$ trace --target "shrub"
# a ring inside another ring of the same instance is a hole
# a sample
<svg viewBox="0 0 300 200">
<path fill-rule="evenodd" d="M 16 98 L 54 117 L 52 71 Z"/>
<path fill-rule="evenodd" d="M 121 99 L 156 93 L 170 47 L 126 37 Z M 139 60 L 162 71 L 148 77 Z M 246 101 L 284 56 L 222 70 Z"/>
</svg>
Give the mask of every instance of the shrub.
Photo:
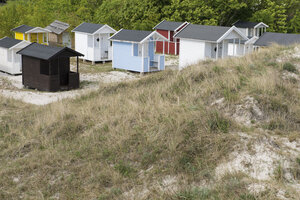
<svg viewBox="0 0 300 200">
<path fill-rule="evenodd" d="M 211 132 L 217 132 L 228 133 L 231 124 L 229 120 L 228 120 L 222 116 L 220 116 L 217 112 L 213 114 L 210 117 L 208 122 L 209 126 Z"/>
<path fill-rule="evenodd" d="M 296 67 L 291 63 L 285 63 L 283 66 L 283 70 L 290 71 L 288 72 L 296 73 L 297 71 Z"/>
</svg>

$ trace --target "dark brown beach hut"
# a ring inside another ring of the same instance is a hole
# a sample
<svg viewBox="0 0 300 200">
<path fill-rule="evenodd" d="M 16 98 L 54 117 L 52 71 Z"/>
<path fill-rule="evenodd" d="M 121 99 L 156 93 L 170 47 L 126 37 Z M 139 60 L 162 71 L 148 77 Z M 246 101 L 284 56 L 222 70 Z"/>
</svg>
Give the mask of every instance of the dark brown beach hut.
<svg viewBox="0 0 300 200">
<path fill-rule="evenodd" d="M 47 91 L 54 92 L 62 90 L 67 90 L 79 88 L 79 74 L 78 57 L 84 55 L 67 47 L 52 47 L 35 43 L 31 44 L 18 52 L 17 53 L 22 55 L 22 81 L 24 86 L 31 88 L 37 89 L 43 91 Z M 70 70 L 70 57 L 77 57 L 77 72 L 71 72 Z"/>
</svg>

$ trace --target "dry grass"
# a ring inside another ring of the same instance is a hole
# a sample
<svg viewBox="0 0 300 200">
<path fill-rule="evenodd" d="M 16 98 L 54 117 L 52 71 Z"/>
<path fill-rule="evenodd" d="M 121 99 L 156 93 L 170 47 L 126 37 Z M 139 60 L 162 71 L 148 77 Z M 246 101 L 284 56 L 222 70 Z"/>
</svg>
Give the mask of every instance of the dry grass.
<svg viewBox="0 0 300 200">
<path fill-rule="evenodd" d="M 0 199 L 49 199 L 57 197 L 61 199 L 133 199 L 127 192 L 146 187 L 150 192 L 144 195 L 150 199 L 266 199 L 275 197 L 272 191 L 257 196 L 249 194 L 246 187 L 245 175 L 230 175 L 215 185 L 214 168 L 233 150 L 233 146 L 239 142 L 236 131 L 251 131 L 224 114 L 222 110 L 211 107 L 211 103 L 217 99 L 224 97 L 225 103 L 229 109 L 240 103 L 242 98 L 248 95 L 255 97 L 269 119 L 257 127 L 287 136 L 300 132 L 299 122 L 300 112 L 299 83 L 284 81 L 281 77 L 283 66 L 275 60 L 285 48 L 275 47 L 259 53 L 255 53 L 244 58 L 229 59 L 216 62 L 208 62 L 180 71 L 167 71 L 150 75 L 135 82 L 104 85 L 97 91 L 73 100 L 68 100 L 42 107 L 31 106 L 15 101 L 0 98 Z M 160 184 L 165 176 L 176 176 L 179 183 L 176 190 L 162 190 Z M 205 187 L 201 186 L 203 182 L 207 183 Z M 135 199 L 144 199 L 136 195 Z"/>
</svg>

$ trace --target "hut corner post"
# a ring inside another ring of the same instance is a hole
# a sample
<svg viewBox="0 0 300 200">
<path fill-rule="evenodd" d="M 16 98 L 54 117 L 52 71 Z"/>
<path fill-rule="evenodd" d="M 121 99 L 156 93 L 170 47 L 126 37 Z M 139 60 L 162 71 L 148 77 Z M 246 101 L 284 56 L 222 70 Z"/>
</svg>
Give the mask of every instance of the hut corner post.
<svg viewBox="0 0 300 200">
<path fill-rule="evenodd" d="M 79 59 L 77 55 L 77 73 L 79 73 Z"/>
</svg>

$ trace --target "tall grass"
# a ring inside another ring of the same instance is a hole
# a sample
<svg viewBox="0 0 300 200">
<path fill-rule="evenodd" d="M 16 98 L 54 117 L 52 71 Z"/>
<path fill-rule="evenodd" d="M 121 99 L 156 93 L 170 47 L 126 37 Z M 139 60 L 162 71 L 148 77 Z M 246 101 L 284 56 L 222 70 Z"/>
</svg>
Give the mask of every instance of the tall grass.
<svg viewBox="0 0 300 200">
<path fill-rule="evenodd" d="M 214 199 L 214 191 L 218 190 L 218 196 L 233 200 L 237 197 L 233 192 L 238 191 L 241 199 L 254 199 L 240 184 L 232 184 L 229 190 L 225 181 L 216 188 L 191 190 L 188 186 L 205 181 L 209 183 L 215 181 L 214 168 L 225 159 L 239 141 L 235 133 L 246 129 L 225 115 L 223 110 L 217 110 L 210 105 L 216 100 L 224 97 L 227 108 L 231 109 L 247 95 L 254 96 L 269 119 L 258 128 L 281 131 L 288 135 L 300 131 L 299 122 L 300 113 L 299 92 L 295 84 L 282 80 L 280 64 L 274 64 L 284 49 L 275 47 L 245 57 L 213 62 L 207 62 L 179 71 L 166 71 L 145 76 L 141 80 L 125 83 L 101 85 L 97 92 L 93 92 L 74 100 L 66 100 L 43 107 L 32 106 L 16 101 L 0 98 L 0 199 L 16 199 L 20 197 L 27 199 L 49 199 L 58 195 L 62 199 L 125 199 L 124 194 L 137 187 L 153 186 L 149 198 L 154 199 Z M 185 184 L 181 185 L 178 192 L 168 194 L 154 187 L 161 178 L 168 175 L 183 177 Z"/>
</svg>

